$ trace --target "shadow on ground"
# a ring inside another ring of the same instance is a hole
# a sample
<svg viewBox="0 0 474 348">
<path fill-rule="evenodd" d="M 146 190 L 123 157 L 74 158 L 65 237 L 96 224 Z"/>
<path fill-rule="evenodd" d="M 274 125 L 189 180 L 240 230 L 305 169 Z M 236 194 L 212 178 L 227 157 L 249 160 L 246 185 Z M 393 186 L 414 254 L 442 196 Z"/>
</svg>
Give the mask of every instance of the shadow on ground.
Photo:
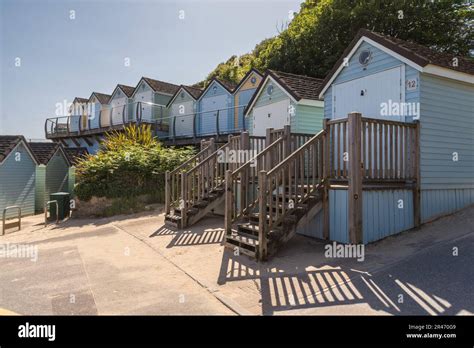
<svg viewBox="0 0 474 348">
<path fill-rule="evenodd" d="M 175 236 L 167 246 L 167 248 L 170 248 L 178 246 L 191 246 L 211 244 L 222 244 L 224 237 L 224 229 L 220 228 L 214 229 L 206 229 L 197 231 L 195 230 L 178 230 L 170 228 L 166 226 L 161 227 L 149 237 L 167 236 L 171 235 Z"/>
<path fill-rule="evenodd" d="M 373 274 L 330 262 L 324 264 L 300 263 L 286 264 L 278 261 L 278 267 L 270 261 L 259 264 L 244 255 L 235 256 L 231 250 L 224 250 L 218 282 L 221 285 L 230 282 L 245 280 L 258 280 L 260 285 L 262 314 L 269 315 L 284 311 L 293 311 L 302 310 L 297 314 L 314 313 L 311 309 L 343 305 L 366 304 L 373 310 L 395 315 L 445 315 L 468 314 L 474 312 L 474 299 L 468 295 L 470 285 L 457 274 L 450 273 L 448 264 L 440 268 L 433 264 L 416 265 L 415 260 L 403 262 L 391 269 Z M 336 311 L 331 312 L 326 308 L 325 313 L 340 314 Z M 348 313 L 344 314 L 361 314 L 356 311 Z M 432 259 L 436 261 L 436 255 L 432 255 Z M 456 260 L 462 263 L 467 260 Z"/>
</svg>

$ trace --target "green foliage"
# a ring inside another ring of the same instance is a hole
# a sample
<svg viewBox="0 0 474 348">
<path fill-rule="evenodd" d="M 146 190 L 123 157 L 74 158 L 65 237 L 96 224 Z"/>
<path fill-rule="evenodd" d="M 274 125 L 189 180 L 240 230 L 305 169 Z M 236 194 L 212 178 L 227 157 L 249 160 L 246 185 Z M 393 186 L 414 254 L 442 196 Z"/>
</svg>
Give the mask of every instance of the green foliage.
<svg viewBox="0 0 474 348">
<path fill-rule="evenodd" d="M 125 128 L 123 133 L 115 132 L 108 134 L 97 154 L 88 156 L 79 162 L 76 171 L 76 178 L 77 184 L 74 191 L 80 200 L 89 200 L 92 196 L 112 198 L 136 196 L 144 194 L 158 194 L 164 190 L 164 174 L 166 170 L 171 170 L 189 158 L 195 153 L 193 148 L 182 148 L 178 149 L 170 147 L 165 148 L 152 136 L 150 127 L 143 125 L 139 127 L 133 125 Z"/>
<path fill-rule="evenodd" d="M 382 0 L 306 0 L 287 28 L 281 31 L 278 36 L 264 40 L 257 45 L 252 52 L 240 57 L 238 67 L 235 67 L 236 55 L 224 63 L 219 64 L 215 70 L 209 74 L 208 78 L 217 77 L 228 81 L 237 82 L 252 66 L 262 71 L 267 68 L 318 77 L 324 77 L 340 57 L 359 29 L 364 28 L 403 39 L 417 42 L 442 52 L 448 52 L 463 56 L 468 56 L 469 49 L 474 41 L 474 7 L 464 0 L 400 0 L 396 1 Z"/>
</svg>

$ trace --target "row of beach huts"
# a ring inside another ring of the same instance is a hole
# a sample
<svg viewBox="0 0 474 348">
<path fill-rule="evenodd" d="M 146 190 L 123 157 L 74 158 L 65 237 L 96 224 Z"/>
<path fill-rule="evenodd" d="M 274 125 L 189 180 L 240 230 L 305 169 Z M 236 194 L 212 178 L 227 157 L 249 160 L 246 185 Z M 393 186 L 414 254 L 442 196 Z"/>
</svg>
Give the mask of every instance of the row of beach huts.
<svg viewBox="0 0 474 348">
<path fill-rule="evenodd" d="M 363 165 L 368 166 L 364 186 L 369 180 L 372 185 L 362 188 L 364 242 L 371 242 L 418 225 L 417 221 L 426 222 L 442 215 L 454 212 L 474 202 L 474 62 L 469 59 L 435 51 L 419 44 L 361 29 L 324 79 L 270 70 L 262 73 L 252 68 L 237 86 L 213 78 L 204 89 L 168 83 L 143 77 L 135 87 L 118 85 L 110 96 L 93 92 L 88 99 L 75 98 L 70 115 L 48 118 L 45 123 L 46 138 L 61 144 L 64 149 L 83 148 L 92 153 L 96 152 L 105 133 L 131 123 L 149 123 L 165 145 L 181 145 L 198 144 L 202 139 L 215 138 L 217 142 L 225 142 L 229 135 L 238 135 L 245 131 L 255 137 L 265 137 L 268 128 L 280 129 L 289 125 L 292 133 L 314 135 L 326 127 L 331 130 L 329 155 L 334 156 L 338 150 L 344 157 L 350 144 L 345 139 L 348 114 L 354 112 L 362 114 Z M 301 233 L 322 239 L 322 224 L 329 226 L 329 239 L 344 242 L 350 242 L 348 230 L 351 200 L 345 177 L 340 175 L 339 182 L 331 177 L 327 192 L 326 223 L 321 216 L 311 220 Z M 408 143 L 400 145 L 403 138 L 410 141 L 412 181 L 403 181 L 398 166 L 407 160 L 401 153 L 408 151 Z M 328 166 L 336 173 L 345 172 L 346 164 L 337 158 L 329 160 Z M 375 180 L 382 169 L 392 176 L 382 178 L 393 186 L 378 187 L 382 179 Z M 407 202 L 402 210 L 397 205 L 400 200 Z M 412 131 L 417 134 L 408 139 L 407 134 Z"/>
</svg>

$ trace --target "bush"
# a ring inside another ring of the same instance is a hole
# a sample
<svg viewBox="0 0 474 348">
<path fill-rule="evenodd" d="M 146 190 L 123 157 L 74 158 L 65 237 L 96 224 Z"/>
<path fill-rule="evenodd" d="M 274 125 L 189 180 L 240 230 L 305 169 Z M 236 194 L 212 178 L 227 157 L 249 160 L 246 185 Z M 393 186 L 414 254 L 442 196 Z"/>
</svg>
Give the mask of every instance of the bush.
<svg viewBox="0 0 474 348">
<path fill-rule="evenodd" d="M 164 188 L 164 174 L 166 170 L 171 170 L 191 157 L 195 153 L 194 149 L 189 147 L 183 148 L 163 147 L 152 135 L 150 126 L 144 125 L 138 127 L 133 125 L 125 128 L 124 132 L 114 132 L 107 134 L 97 154 L 87 156 L 77 164 L 76 175 L 77 184 L 75 188 L 75 193 L 80 200 L 88 201 L 92 196 L 109 198 L 130 197 L 146 194 L 157 197 L 162 201 Z"/>
</svg>

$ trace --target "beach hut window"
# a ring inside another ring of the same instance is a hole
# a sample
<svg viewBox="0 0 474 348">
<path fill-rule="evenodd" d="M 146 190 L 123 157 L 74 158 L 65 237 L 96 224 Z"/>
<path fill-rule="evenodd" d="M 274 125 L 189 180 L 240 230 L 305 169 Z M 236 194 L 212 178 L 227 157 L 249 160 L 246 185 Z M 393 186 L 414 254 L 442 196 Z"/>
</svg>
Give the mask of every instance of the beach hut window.
<svg viewBox="0 0 474 348">
<path fill-rule="evenodd" d="M 371 59 L 372 55 L 371 51 L 367 50 L 365 50 L 361 52 L 359 56 L 359 63 L 363 66 L 367 66 Z"/>
<path fill-rule="evenodd" d="M 273 85 L 269 85 L 267 88 L 267 94 L 270 95 L 273 93 Z"/>
</svg>

